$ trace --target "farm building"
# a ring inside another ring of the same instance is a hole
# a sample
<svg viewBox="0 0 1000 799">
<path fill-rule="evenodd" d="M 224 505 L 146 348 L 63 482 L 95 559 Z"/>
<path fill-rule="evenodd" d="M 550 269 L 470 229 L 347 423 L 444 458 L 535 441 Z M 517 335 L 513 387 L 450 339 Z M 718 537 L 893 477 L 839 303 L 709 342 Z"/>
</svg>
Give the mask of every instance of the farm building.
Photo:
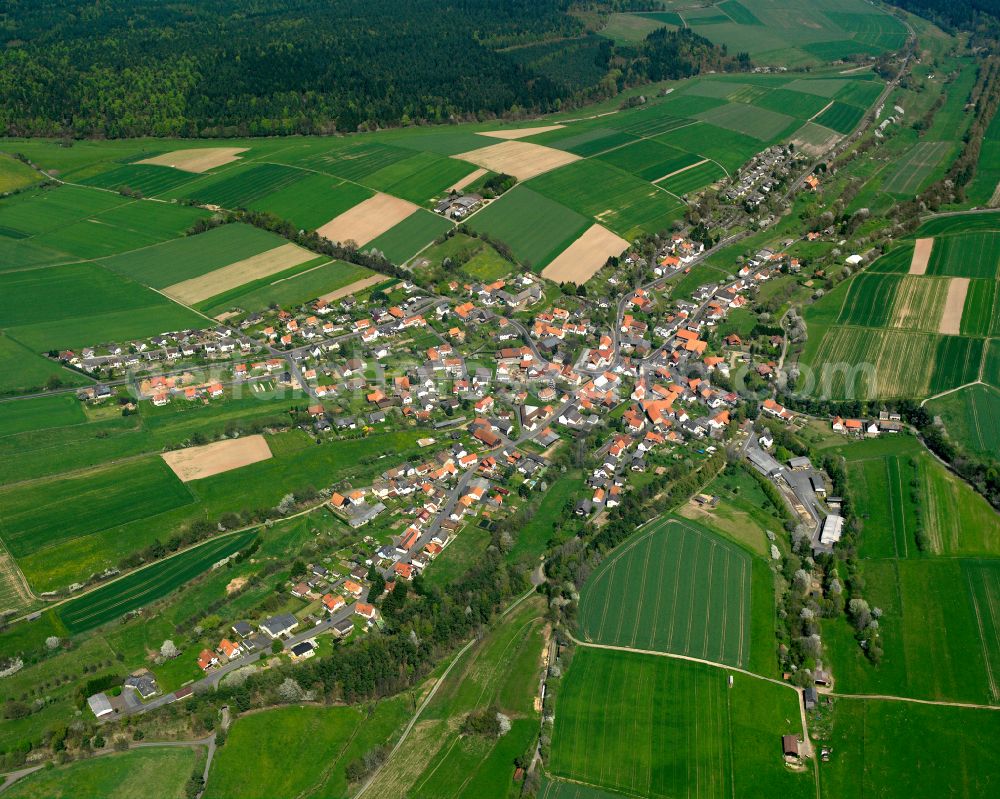
<svg viewBox="0 0 1000 799">
<path fill-rule="evenodd" d="M 794 735 L 782 735 L 782 748 L 784 757 L 789 760 L 798 760 L 800 757 L 800 747 L 798 738 Z"/>
<path fill-rule="evenodd" d="M 96 718 L 100 719 L 115 713 L 110 701 L 106 694 L 102 693 L 98 693 L 89 697 L 87 701 L 89 706 Z"/>
<path fill-rule="evenodd" d="M 832 546 L 840 540 L 842 533 L 843 519 L 840 515 L 832 514 L 827 516 L 823 523 L 820 539 L 821 543 L 827 546 Z"/>
</svg>

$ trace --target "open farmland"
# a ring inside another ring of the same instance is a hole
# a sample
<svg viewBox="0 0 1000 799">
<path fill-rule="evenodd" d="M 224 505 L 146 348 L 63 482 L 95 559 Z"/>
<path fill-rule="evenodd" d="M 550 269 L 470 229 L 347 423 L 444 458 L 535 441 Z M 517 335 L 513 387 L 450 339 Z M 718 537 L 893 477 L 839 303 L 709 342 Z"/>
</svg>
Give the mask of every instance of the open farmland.
<svg viewBox="0 0 1000 799">
<path fill-rule="evenodd" d="M 169 167 L 187 172 L 200 173 L 214 169 L 237 160 L 247 148 L 233 147 L 212 147 L 208 148 L 192 148 L 172 151 L 145 159 L 137 163 Z"/>
<path fill-rule="evenodd" d="M 0 520 L 0 531 L 7 546 L 16 557 L 32 554 L 72 539 L 90 538 L 92 547 L 98 547 L 104 531 L 137 519 L 144 519 L 194 502 L 194 497 L 159 458 L 149 458 L 122 465 L 112 465 L 88 472 L 59 478 L 9 486 L 0 492 L 3 510 Z"/>
<path fill-rule="evenodd" d="M 234 722 L 225 747 L 220 750 L 213 762 L 205 794 L 206 799 L 266 799 L 305 795 L 331 797 L 347 796 L 347 787 L 344 773 L 346 765 L 372 748 L 389 740 L 395 727 L 403 720 L 405 709 L 399 700 L 388 700 L 378 704 L 370 716 L 355 707 L 289 706 L 239 718 Z M 302 767 L 286 768 L 288 752 L 294 749 L 302 759 Z M 260 776 L 248 783 L 247 765 L 252 761 Z M 306 763 L 322 766 L 306 769 Z"/>
<path fill-rule="evenodd" d="M 247 311 L 261 311 L 273 303 L 283 306 L 295 306 L 326 295 L 372 276 L 372 272 L 364 267 L 341 261 L 323 261 L 317 265 L 309 267 L 308 262 L 304 271 L 291 270 L 294 274 L 283 273 L 271 278 L 245 284 L 232 291 L 218 295 L 198 305 L 199 310 L 213 316 L 237 307 Z M 375 277 L 381 280 L 381 275 Z"/>
<path fill-rule="evenodd" d="M 555 258 L 542 272 L 542 277 L 559 283 L 569 282 L 581 285 L 586 282 L 612 257 L 619 257 L 628 249 L 629 243 L 600 225 L 595 224 L 588 228 L 583 235 Z"/>
<path fill-rule="evenodd" d="M 163 459 L 183 483 L 219 474 L 270 458 L 271 453 L 266 440 L 262 435 L 253 435 L 234 439 L 229 439 L 199 446 L 175 450 L 162 454 Z"/>
<path fill-rule="evenodd" d="M 837 680 L 837 691 L 848 694 L 888 694 L 934 700 L 1000 703 L 1000 629 L 994 609 L 1000 597 L 1000 561 L 945 558 L 863 560 L 861 569 L 866 585 L 866 600 L 884 611 L 880 624 L 884 656 L 877 669 L 867 660 L 854 640 L 852 628 L 842 619 L 824 622 L 823 628 L 828 658 Z"/>
<path fill-rule="evenodd" d="M 734 131 L 757 139 L 762 142 L 771 142 L 791 132 L 797 123 L 793 117 L 764 108 L 737 103 L 732 103 L 697 114 L 698 119 L 719 127 Z M 820 125 L 837 128 L 818 119 Z"/>
<path fill-rule="evenodd" d="M 982 280 L 971 280 L 955 277 L 951 282 L 964 281 L 967 285 L 964 306 L 961 312 L 959 334 L 972 337 L 987 336 L 994 332 L 1000 332 L 1000 327 L 995 323 L 1000 315 L 1000 281 Z"/>
<path fill-rule="evenodd" d="M 469 222 L 471 229 L 485 232 L 509 245 L 516 257 L 536 270 L 540 270 L 581 235 L 589 226 L 589 220 L 582 215 L 534 191 L 526 186 L 518 186 L 473 216 Z"/>
<path fill-rule="evenodd" d="M 34 351 L 77 347 L 118 338 L 124 339 L 197 325 L 202 318 L 144 287 L 91 262 L 0 274 L 0 315 L 11 336 Z"/>
<path fill-rule="evenodd" d="M 28 165 L 12 157 L 5 155 L 0 155 L 0 194 L 13 191 L 19 190 L 38 182 L 42 179 L 41 175 Z"/>
<path fill-rule="evenodd" d="M 656 136 L 656 140 L 715 160 L 729 172 L 735 171 L 751 157 L 762 148 L 760 141 L 744 134 L 699 121 L 698 123 L 678 128 Z"/>
<path fill-rule="evenodd" d="M 737 547 L 689 523 L 670 519 L 656 522 L 613 552 L 587 581 L 581 594 L 579 615 L 581 636 L 598 643 L 677 653 L 740 666 L 747 664 L 750 650 L 751 557 Z"/>
<path fill-rule="evenodd" d="M 882 189 L 887 192 L 909 198 L 916 194 L 932 171 L 943 161 L 953 146 L 950 142 L 925 142 L 918 143 L 891 167 L 882 183 Z"/>
<path fill-rule="evenodd" d="M 62 606 L 57 610 L 58 616 L 72 634 L 92 629 L 119 618 L 126 613 L 154 602 L 211 568 L 215 564 L 243 549 L 253 541 L 256 532 L 249 531 L 216 538 L 168 559 L 154 563 Z"/>
<path fill-rule="evenodd" d="M 533 190 L 582 214 L 591 217 L 624 238 L 629 239 L 643 232 L 655 232 L 669 228 L 671 221 L 679 216 L 682 209 L 681 203 L 663 191 L 635 177 L 596 160 L 584 160 L 539 177 L 528 184 Z"/>
<path fill-rule="evenodd" d="M 358 246 L 366 244 L 405 220 L 420 209 L 412 203 L 383 193 L 379 193 L 338 215 L 318 228 L 317 233 L 332 241 L 339 242 L 354 241 Z"/>
<path fill-rule="evenodd" d="M 285 240 L 266 231 L 245 224 L 227 224 L 197 235 L 184 237 L 155 246 L 103 259 L 100 265 L 154 288 L 161 289 L 182 281 L 197 277 L 285 244 Z"/>
<path fill-rule="evenodd" d="M 951 287 L 955 281 L 942 280 L 912 276 L 906 276 L 901 279 L 894 295 L 889 322 L 890 328 L 920 330 L 927 332 L 937 332 L 944 321 L 943 315 L 951 295 Z M 958 305 L 958 313 L 960 318 L 964 300 L 964 293 Z M 940 333 L 952 332 L 941 328 Z"/>
<path fill-rule="evenodd" d="M 43 769 L 27 776 L 4 793 L 13 799 L 133 799 L 154 795 L 159 799 L 184 799 L 186 784 L 199 759 L 199 749 L 184 747 L 149 748 L 81 761 L 52 769 Z"/>
<path fill-rule="evenodd" d="M 427 245 L 452 228 L 452 224 L 444 218 L 427 210 L 421 209 L 407 217 L 388 230 L 369 242 L 369 247 L 377 250 L 396 263 L 403 263 Z"/>
<path fill-rule="evenodd" d="M 813 121 L 818 124 L 843 134 L 847 134 L 854 130 L 864 115 L 865 108 L 835 100 L 829 107 L 816 117 Z"/>
<path fill-rule="evenodd" d="M 86 385 L 92 381 L 78 373 L 64 368 L 53 361 L 31 350 L 0 331 L 0 395 L 29 393 L 44 388 L 50 379 L 58 379 L 63 386 Z M 0 421 L 0 431 L 5 425 Z M 0 411 L 0 417 L 6 415 Z"/>
<path fill-rule="evenodd" d="M 1000 233 L 985 232 L 981 233 L 968 233 L 935 237 L 933 249 L 928 267 L 928 274 L 941 276 L 996 279 L 1000 277 Z"/>
<path fill-rule="evenodd" d="M 73 395 L 61 394 L 28 399 L 0 405 L 0 437 L 28 431 L 76 424 L 85 422 L 86 418 L 80 403 Z"/>
<path fill-rule="evenodd" d="M 322 174 L 309 174 L 302 179 L 274 192 L 269 193 L 251 203 L 251 208 L 272 213 L 305 229 L 316 229 L 331 219 L 369 198 L 374 194 L 371 190 L 359 185 Z"/>
<path fill-rule="evenodd" d="M 808 772 L 795 773 L 784 766 L 780 751 L 780 735 L 801 733 L 796 693 L 787 687 L 740 674 L 731 675 L 727 670 L 655 656 L 578 647 L 561 687 L 549 765 L 552 775 L 636 797 L 720 797 L 753 795 L 814 796 L 814 781 Z"/>
<path fill-rule="evenodd" d="M 714 161 L 702 161 L 672 174 L 661 180 L 657 184 L 676 195 L 681 196 L 694 192 L 726 177 L 725 170 Z"/>
<path fill-rule="evenodd" d="M 509 140 L 460 154 L 455 157 L 498 173 L 510 174 L 521 180 L 526 180 L 546 172 L 576 161 L 579 157 L 568 152 L 523 141 Z"/>
<path fill-rule="evenodd" d="M 1000 457 L 1000 425 L 996 424 L 1000 416 L 1000 391 L 990 385 L 972 385 L 928 403 L 927 407 L 934 415 L 942 417 L 949 437 L 974 451 Z"/>
<path fill-rule="evenodd" d="M 308 173 L 302 170 L 275 163 L 262 163 L 235 167 L 215 175 L 204 177 L 167 193 L 168 197 L 185 197 L 201 203 L 213 204 L 227 209 L 248 208 L 253 203 L 266 195 L 280 190 L 306 177 Z"/>
<path fill-rule="evenodd" d="M 857 276 L 849 285 L 838 319 L 840 323 L 880 327 L 885 325 L 890 321 L 893 302 L 899 290 L 902 279 L 893 275 L 863 273 Z"/>
<path fill-rule="evenodd" d="M 125 188 L 140 192 L 144 195 L 152 197 L 172 190 L 196 179 L 192 174 L 167 167 L 136 163 L 120 165 L 79 180 L 80 184 L 118 191 Z"/>
<path fill-rule="evenodd" d="M 628 132 L 605 126 L 590 127 L 580 124 L 532 137 L 532 142 L 561 149 L 583 157 L 593 156 L 611 149 L 637 140 L 636 136 Z"/>
<path fill-rule="evenodd" d="M 270 277 L 307 262 L 312 261 L 315 257 L 313 253 L 289 242 L 204 274 L 164 287 L 164 293 L 188 305 L 199 303 L 242 286 L 246 283 Z"/>
<path fill-rule="evenodd" d="M 597 157 L 601 160 L 648 181 L 656 181 L 703 160 L 691 154 L 649 139 L 643 139 L 631 144 L 618 148 Z"/>
<path fill-rule="evenodd" d="M 858 799 L 876 795 L 885 799 L 913 799 L 945 796 L 978 797 L 992 793 L 1000 764 L 996 749 L 988 744 L 1000 735 L 1000 713 L 959 707 L 936 707 L 889 701 L 837 699 L 832 708 L 832 732 L 822 743 L 830 745 L 834 753 L 830 761 L 820 765 L 824 793 L 846 799 Z M 948 768 L 940 769 L 941 755 L 947 751 Z"/>
</svg>

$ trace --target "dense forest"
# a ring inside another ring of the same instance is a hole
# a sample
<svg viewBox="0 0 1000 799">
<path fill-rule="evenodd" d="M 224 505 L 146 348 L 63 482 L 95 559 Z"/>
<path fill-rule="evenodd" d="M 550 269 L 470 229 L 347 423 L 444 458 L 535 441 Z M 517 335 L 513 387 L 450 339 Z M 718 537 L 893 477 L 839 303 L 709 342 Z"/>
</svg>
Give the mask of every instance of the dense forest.
<svg viewBox="0 0 1000 799">
<path fill-rule="evenodd" d="M 946 30 L 953 32 L 959 30 L 971 32 L 975 43 L 986 45 L 990 40 L 995 40 L 1000 32 L 1000 2 L 996 0 L 893 0 L 893 4 L 910 12 L 931 20 Z"/>
<path fill-rule="evenodd" d="M 401 124 L 550 111 L 602 97 L 645 80 L 685 76 L 703 69 L 746 68 L 747 60 L 731 57 L 690 31 L 657 31 L 634 47 L 620 48 L 586 30 L 571 0 L 216 0 L 210 3 L 169 0 L 7 0 L 0 15 L 6 48 L 0 53 L 0 130 L 12 135 L 136 136 L 140 135 L 217 136 L 334 132 Z"/>
</svg>

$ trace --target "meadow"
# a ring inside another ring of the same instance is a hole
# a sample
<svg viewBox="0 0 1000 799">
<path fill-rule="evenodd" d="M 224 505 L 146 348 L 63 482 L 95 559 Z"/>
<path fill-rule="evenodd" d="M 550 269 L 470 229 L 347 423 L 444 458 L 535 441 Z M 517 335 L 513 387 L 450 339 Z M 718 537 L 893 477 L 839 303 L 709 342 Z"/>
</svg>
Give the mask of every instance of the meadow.
<svg viewBox="0 0 1000 799">
<path fill-rule="evenodd" d="M 696 156 L 649 139 L 643 139 L 631 144 L 617 148 L 597 157 L 602 161 L 639 177 L 647 181 L 656 181 L 668 175 L 697 163 L 700 159 Z"/>
<path fill-rule="evenodd" d="M 538 730 L 538 717 L 533 704 L 539 688 L 541 655 L 544 645 L 544 607 L 536 596 L 524 601 L 459 658 L 414 727 L 406 744 L 385 765 L 371 786 L 372 796 L 408 796 L 441 799 L 471 799 L 506 796 L 512 785 L 514 758 L 529 754 Z M 480 739 L 476 736 L 459 737 L 459 727 L 470 711 L 495 705 L 512 720 L 512 731 L 497 741 Z"/>
<path fill-rule="evenodd" d="M 212 765 L 204 795 L 206 799 L 269 799 L 277 796 L 346 797 L 348 793 L 345 772 L 346 765 L 377 745 L 385 743 L 405 718 L 407 709 L 400 699 L 388 699 L 376 704 L 366 712 L 357 707 L 288 706 L 238 718 L 232 726 L 225 746 L 218 751 Z M 289 762 L 289 752 L 295 752 L 295 757 Z"/>
<path fill-rule="evenodd" d="M 551 774 L 630 796 L 657 797 L 715 797 L 753 795 L 814 796 L 813 778 L 807 771 L 796 773 L 785 768 L 781 755 L 781 734 L 801 734 L 796 693 L 784 686 L 713 667 L 661 657 L 578 647 L 560 689 L 549 766 Z"/>
<path fill-rule="evenodd" d="M 307 230 L 316 229 L 340 214 L 372 196 L 372 191 L 360 185 L 317 173 L 307 173 L 303 178 L 251 202 L 251 208 L 272 213 Z"/>
<path fill-rule="evenodd" d="M 28 165 L 10 156 L 4 155 L 0 157 L 0 194 L 8 192 L 20 190 L 41 180 L 42 176 Z"/>
<path fill-rule="evenodd" d="M 58 379 L 63 386 L 81 386 L 91 383 L 89 379 L 78 373 L 65 369 L 56 363 L 29 349 L 0 330 L 0 395 L 12 395 L 29 393 L 40 390 L 53 378 Z M 6 415 L 0 410 L 0 417 Z"/>
<path fill-rule="evenodd" d="M 191 279 L 285 244 L 285 240 L 269 232 L 245 224 L 227 224 L 194 236 L 189 236 L 101 260 L 101 265 L 117 273 L 158 289 L 167 287 L 184 280 Z"/>
<path fill-rule="evenodd" d="M 28 431 L 72 425 L 87 422 L 80 401 L 71 395 L 60 394 L 0 404 L 0 437 L 7 436 Z"/>
<path fill-rule="evenodd" d="M 1000 701 L 997 665 L 1000 654 L 1000 628 L 990 609 L 1000 600 L 1000 561 L 947 558 L 863 560 L 861 572 L 866 584 L 865 595 L 871 606 L 883 609 L 880 627 L 884 656 L 877 668 L 861 652 L 845 619 L 823 621 L 825 656 L 836 678 L 838 694 L 884 694 L 927 699 L 995 704 Z"/>
<path fill-rule="evenodd" d="M 248 283 L 198 304 L 198 309 L 212 317 L 236 307 L 249 311 L 262 311 L 274 303 L 283 307 L 297 307 L 309 301 L 375 274 L 364 267 L 342 261 L 330 261 L 322 257 L 279 274 Z"/>
<path fill-rule="evenodd" d="M 483 231 L 509 245 L 518 259 L 530 265 L 533 270 L 539 271 L 582 234 L 591 224 L 585 216 L 525 186 L 519 186 L 474 215 L 468 224 L 475 231 Z"/>
<path fill-rule="evenodd" d="M 0 491 L 4 512 L 0 527 L 5 542 L 15 557 L 23 557 L 71 540 L 98 535 L 103 531 L 138 519 L 145 518 L 194 502 L 194 497 L 157 456 L 126 464 L 105 466 L 90 472 L 30 483 L 15 484 Z"/>
<path fill-rule="evenodd" d="M 953 393 L 931 401 L 927 404 L 928 410 L 936 416 L 942 416 L 949 437 L 973 451 L 1000 457 L 1000 425 L 996 424 L 1000 416 L 1000 392 L 995 387 L 987 385 L 972 385 Z"/>
<path fill-rule="evenodd" d="M 995 748 L 988 744 L 1000 734 L 1000 713 L 956 707 L 936 707 L 897 702 L 837 699 L 831 710 L 824 710 L 824 714 L 832 714 L 832 734 L 822 742 L 831 746 L 833 753 L 829 763 L 819 764 L 823 793 L 845 799 L 858 799 L 874 795 L 890 799 L 929 799 L 946 795 L 972 798 L 991 794 L 1000 765 Z M 942 753 L 946 753 L 947 768 L 941 768 Z"/>
<path fill-rule="evenodd" d="M 668 519 L 656 522 L 623 545 L 619 546 L 588 579 L 581 593 L 579 614 L 580 638 L 598 643 L 677 653 L 738 666 L 746 666 L 750 653 L 751 557 L 741 549 L 691 523 Z"/>
<path fill-rule="evenodd" d="M 147 748 L 85 760 L 59 767 L 37 771 L 19 781 L 5 792 L 5 796 L 17 799 L 139 799 L 153 795 L 161 799 L 184 799 L 186 783 L 199 761 L 204 761 L 203 749 L 191 747 L 165 747 L 161 748 Z"/>
<path fill-rule="evenodd" d="M 958 277 L 1000 279 L 1000 233 L 988 232 L 975 233 L 969 232 L 961 234 L 935 237 L 934 245 L 928 265 L 928 274 Z"/>
<path fill-rule="evenodd" d="M 585 483 L 579 473 L 569 473 L 560 477 L 552 483 L 540 502 L 537 510 L 526 523 L 519 529 L 513 546 L 507 554 L 508 559 L 515 561 L 521 559 L 533 561 L 547 549 L 551 540 L 557 533 L 567 503 L 580 497 L 585 489 Z"/>
<path fill-rule="evenodd" d="M 796 120 L 788 115 L 756 106 L 749 106 L 742 103 L 732 103 L 697 114 L 697 118 L 715 126 L 734 131 L 757 139 L 762 142 L 770 142 L 790 133 L 796 125 Z M 828 127 L 833 127 L 820 119 L 817 122 Z"/>
<path fill-rule="evenodd" d="M 660 181 L 659 185 L 677 196 L 684 196 L 690 192 L 694 192 L 726 177 L 725 171 L 715 161 L 706 161 Z"/>
<path fill-rule="evenodd" d="M 201 178 L 164 194 L 167 199 L 184 198 L 229 209 L 247 208 L 266 195 L 276 192 L 305 178 L 308 172 L 278 163 L 252 163 L 238 165 Z"/>
<path fill-rule="evenodd" d="M 818 124 L 844 134 L 852 132 L 864 115 L 866 109 L 862 107 L 835 100 L 832 105 L 816 117 L 813 121 Z"/>
<path fill-rule="evenodd" d="M 887 192 L 909 198 L 916 194 L 932 171 L 945 159 L 953 145 L 949 142 L 924 141 L 918 143 L 892 166 L 882 183 L 882 189 Z"/>
<path fill-rule="evenodd" d="M 628 240 L 644 232 L 656 232 L 669 228 L 671 221 L 679 217 L 682 206 L 680 202 L 656 187 L 609 165 L 591 159 L 578 161 L 562 168 L 539 176 L 526 184 L 534 191 L 585 216 L 591 217 Z"/>
<path fill-rule="evenodd" d="M 452 224 L 444 218 L 430 211 L 420 209 L 367 244 L 364 249 L 376 249 L 395 263 L 403 263 L 437 238 L 452 228 Z"/>
<path fill-rule="evenodd" d="M 165 166 L 132 163 L 115 166 L 91 176 L 78 179 L 81 184 L 118 191 L 124 188 L 139 192 L 148 197 L 155 197 L 198 178 L 195 174 Z"/>
<path fill-rule="evenodd" d="M 84 632 L 120 618 L 125 614 L 156 601 L 211 568 L 215 563 L 236 553 L 251 543 L 257 535 L 253 530 L 217 538 L 163 561 L 156 562 L 123 578 L 59 607 L 57 611 L 60 619 L 71 634 Z"/>
<path fill-rule="evenodd" d="M 747 135 L 703 122 L 698 122 L 655 136 L 657 141 L 694 152 L 717 161 L 723 168 L 730 172 L 734 171 L 761 149 L 760 141 Z"/>
</svg>

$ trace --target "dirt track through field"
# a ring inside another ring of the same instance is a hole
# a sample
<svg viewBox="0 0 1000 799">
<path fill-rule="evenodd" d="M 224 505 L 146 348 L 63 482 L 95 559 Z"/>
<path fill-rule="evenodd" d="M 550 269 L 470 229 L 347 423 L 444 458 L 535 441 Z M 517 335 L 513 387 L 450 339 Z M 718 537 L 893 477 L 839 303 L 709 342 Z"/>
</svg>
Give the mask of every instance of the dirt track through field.
<svg viewBox="0 0 1000 799">
<path fill-rule="evenodd" d="M 527 180 L 535 176 L 580 159 L 577 155 L 541 145 L 513 140 L 508 140 L 453 156 L 499 173 L 511 174 L 521 180 Z"/>
<path fill-rule="evenodd" d="M 934 238 L 922 238 L 916 240 L 914 251 L 909 270 L 909 275 L 925 275 L 933 247 Z"/>
<path fill-rule="evenodd" d="M 619 255 L 629 247 L 628 242 L 599 224 L 594 224 L 579 238 L 551 262 L 541 273 L 542 277 L 557 282 L 571 282 L 581 285 L 591 278 L 605 263 L 609 257 Z"/>
<path fill-rule="evenodd" d="M 366 244 L 419 210 L 418 206 L 405 200 L 382 193 L 377 193 L 372 197 L 347 210 L 317 229 L 317 233 L 334 242 L 354 241 L 359 246 Z"/>
<path fill-rule="evenodd" d="M 554 130 L 562 129 L 564 126 L 560 124 L 553 125 L 523 128 L 502 129 L 493 131 L 480 131 L 479 135 L 508 140 L 514 140 Z"/>
<path fill-rule="evenodd" d="M 706 163 L 710 160 L 708 159 L 702 159 L 688 166 L 683 167 L 665 175 L 652 181 L 654 183 L 658 183 Z"/>
<path fill-rule="evenodd" d="M 270 276 L 315 258 L 315 254 L 293 244 L 289 243 L 196 277 L 173 285 L 163 290 L 164 293 L 188 305 L 207 299 L 249 282 Z"/>
<path fill-rule="evenodd" d="M 966 278 L 952 278 L 950 281 L 945 302 L 944 310 L 939 323 L 938 333 L 948 335 L 960 335 L 962 316 L 970 280 Z"/>
<path fill-rule="evenodd" d="M 172 151 L 140 161 L 136 163 L 171 167 L 180 170 L 195 173 L 202 173 L 209 170 L 232 162 L 238 159 L 239 154 L 246 152 L 248 148 L 232 147 L 220 147 L 216 148 L 196 148 Z"/>
<path fill-rule="evenodd" d="M 189 448 L 163 453 L 162 458 L 183 483 L 219 474 L 248 465 L 270 459 L 272 455 L 266 440 L 261 434 L 245 437 L 221 441 L 202 446 Z"/>
</svg>

